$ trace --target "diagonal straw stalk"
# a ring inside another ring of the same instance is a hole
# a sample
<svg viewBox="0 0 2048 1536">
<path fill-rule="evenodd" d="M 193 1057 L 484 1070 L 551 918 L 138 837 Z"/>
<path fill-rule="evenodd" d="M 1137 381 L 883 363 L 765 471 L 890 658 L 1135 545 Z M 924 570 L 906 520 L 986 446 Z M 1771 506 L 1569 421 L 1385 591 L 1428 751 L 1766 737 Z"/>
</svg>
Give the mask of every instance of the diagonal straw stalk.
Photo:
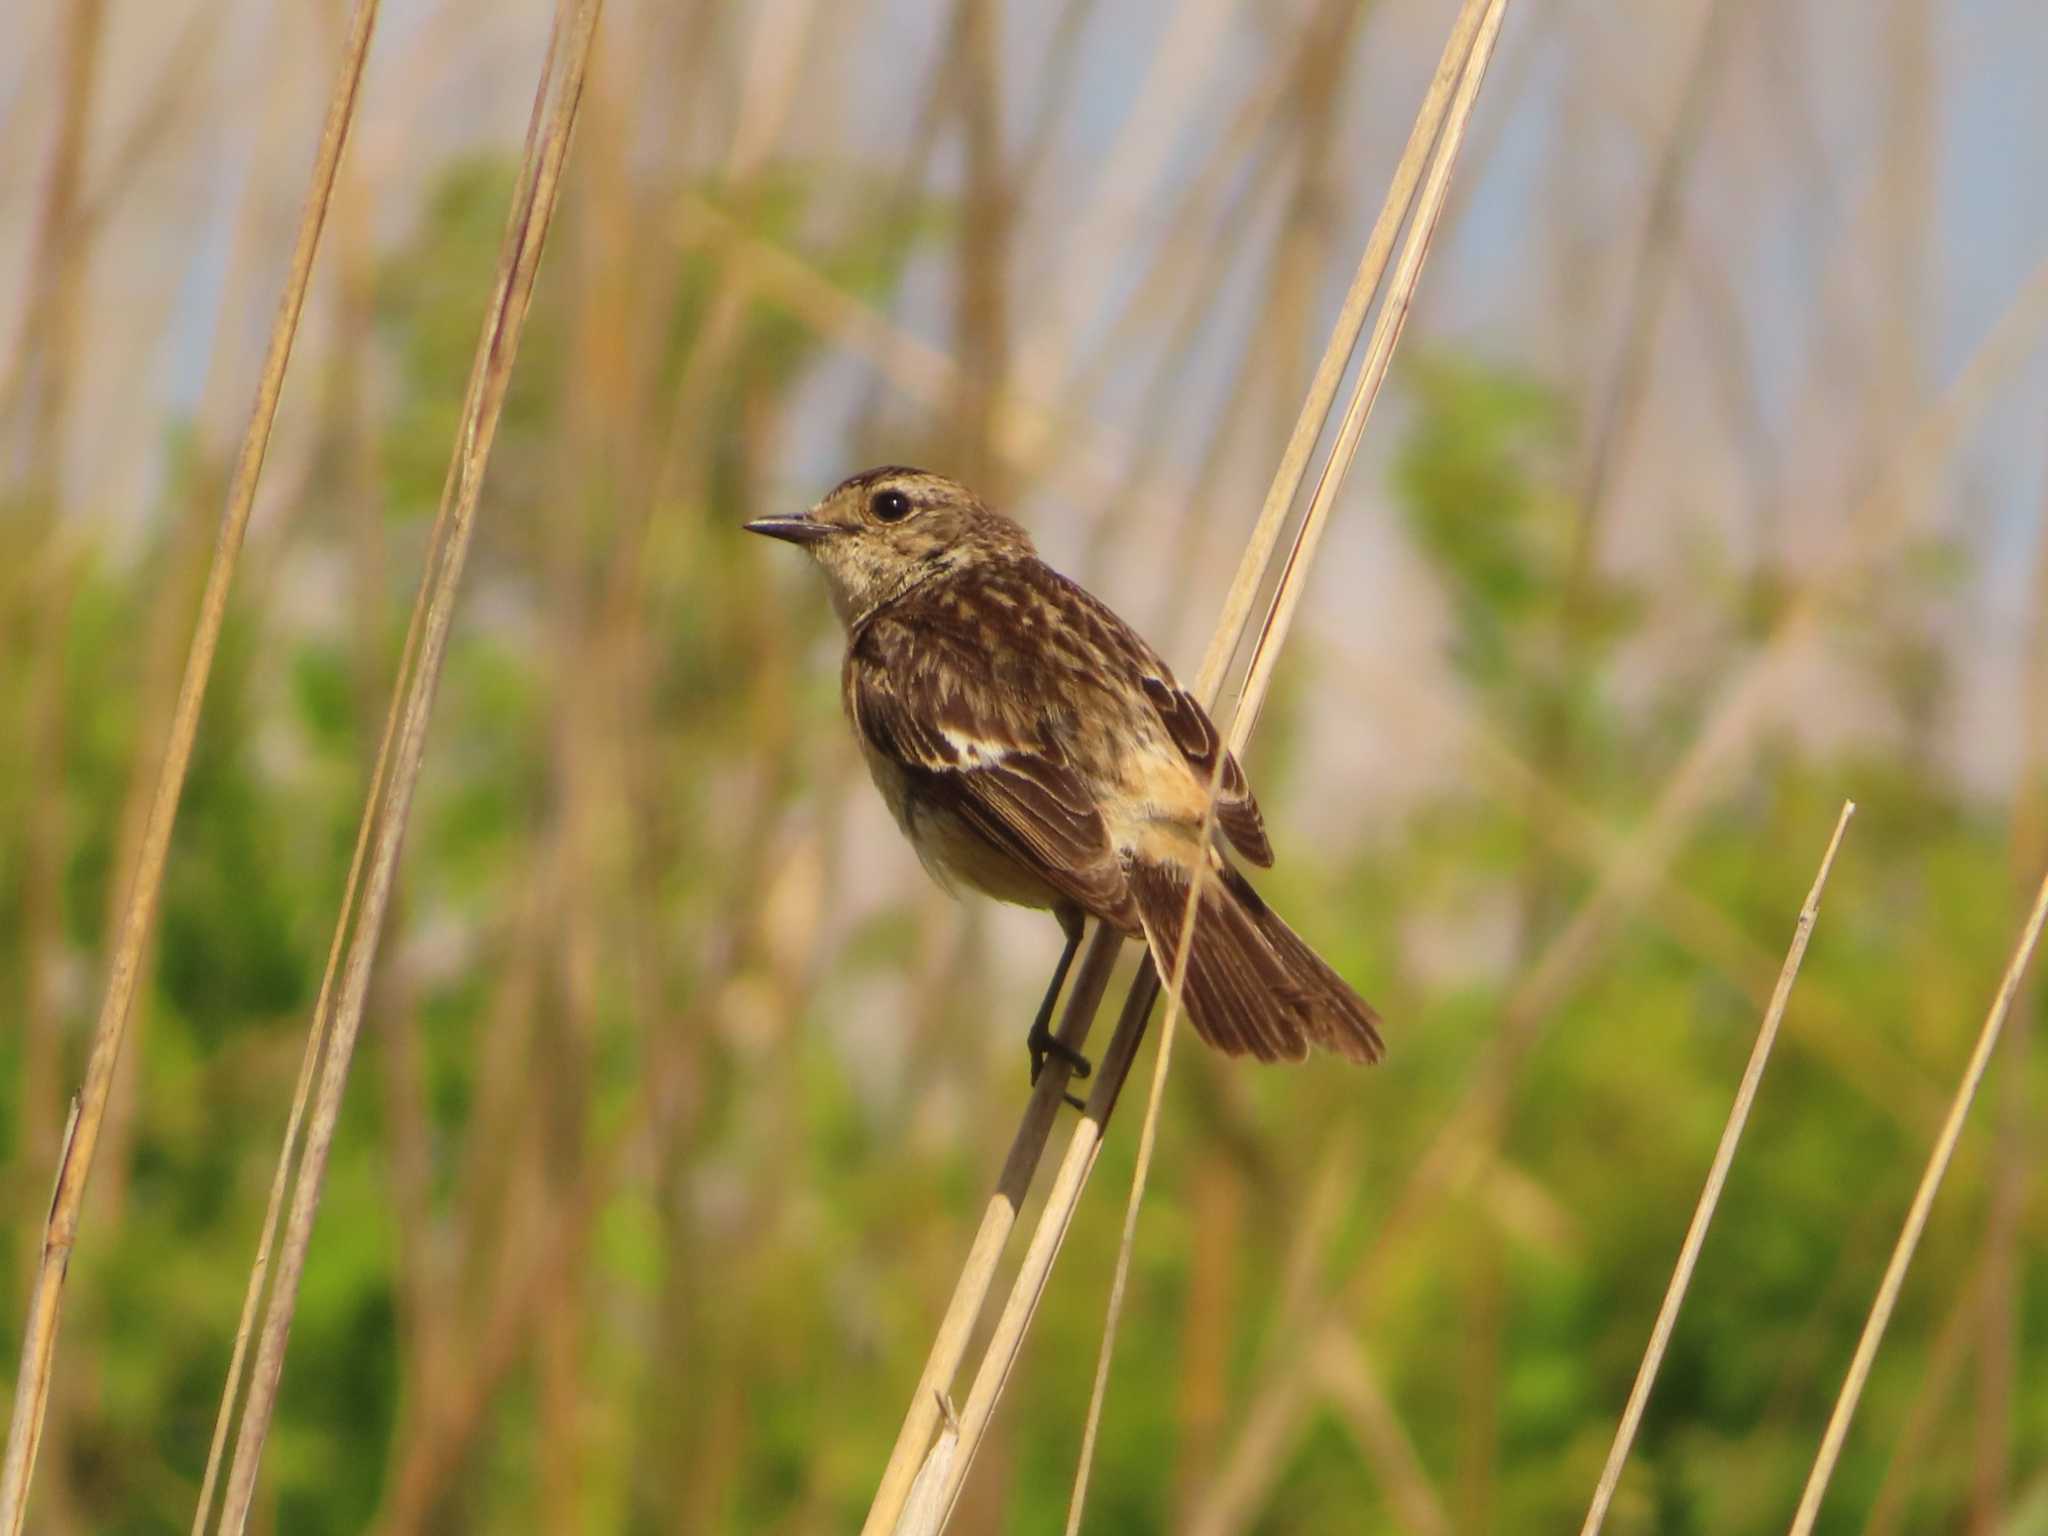
<svg viewBox="0 0 2048 1536">
<path fill-rule="evenodd" d="M 1252 654 L 1246 684 L 1227 732 L 1232 752 L 1245 750 L 1283 644 L 1295 616 L 1315 550 L 1331 514 L 1337 490 L 1348 471 L 1412 305 L 1415 288 L 1448 192 L 1449 179 L 1504 16 L 1505 0 L 1494 0 L 1479 10 L 1478 25 L 1400 257 L 1336 440 L 1287 556 Z M 1136 1221 L 1147 1183 L 1180 1006 L 1180 976 L 1174 977 L 1130 1191 L 1067 1526 L 1068 1536 L 1078 1533 L 1135 1237 Z M 1148 967 L 1135 980 L 1125 1020 L 1141 1031 L 1158 983 Z M 1202 880 L 1193 880 L 1180 941 L 1183 960 L 1189 944 Z M 1073 1211 L 1049 1203 L 1045 1222 L 1056 1217 L 1063 1229 Z M 1106 1095 L 1105 1117 L 1116 1093 L 1113 1084 Z M 1211 814 L 1220 774 L 1210 784 Z"/>
<path fill-rule="evenodd" d="M 275 1282 L 265 1313 L 246 1407 L 239 1428 L 218 1529 L 237 1536 L 246 1526 L 324 1176 L 404 833 L 488 459 L 506 395 L 577 112 L 602 0 L 559 0 L 528 133 L 520 185 L 510 215 L 493 296 L 484 321 L 408 643 L 363 819 L 358 851 L 311 1029 L 306 1065 L 323 1056 Z M 300 1124 L 312 1073 L 303 1069 L 274 1195 L 292 1158 L 290 1134 Z M 251 1281 L 251 1298 L 260 1287 L 273 1225 L 269 1222 Z M 336 968 L 345 929 L 350 934 L 336 992 Z M 235 1393 L 233 1372 L 222 1402 L 224 1417 Z M 366 872 L 359 906 L 356 878 Z M 323 1004 L 336 997 L 331 1019 Z"/>
<path fill-rule="evenodd" d="M 1400 176 L 1374 234 L 1389 241 L 1405 220 L 1408 232 L 1338 436 L 1286 558 L 1252 655 L 1245 691 L 1227 734 L 1232 751 L 1241 751 L 1256 720 L 1258 705 L 1294 614 L 1317 540 L 1327 521 L 1412 303 L 1415 285 L 1446 196 L 1452 168 L 1504 14 L 1506 0 L 1473 0 L 1462 12 L 1437 80 L 1449 91 L 1440 133 L 1423 138 L 1424 153 L 1434 143 L 1418 194 L 1412 178 Z M 1077 1125 L 963 1410 L 959 1441 L 947 1478 L 946 1506 L 953 1504 L 1018 1353 L 1099 1148 L 1102 1133 L 1135 1053 L 1157 991 L 1157 976 L 1147 963 L 1132 985 L 1082 1119 Z M 1241 626 L 1277 540 L 1278 520 L 1288 503 L 1272 496 L 1231 595 Z M 1210 698 L 1220 678 L 1223 643 L 1242 631 L 1226 622 L 1199 685 Z M 1297 462 L 1305 469 L 1308 453 L 1302 446 Z M 1303 435 L 1298 427 L 1289 460 Z"/>
<path fill-rule="evenodd" d="M 1505 14 L 1505 0 L 1465 7 L 1449 47 L 1457 48 L 1467 19 L 1478 18 L 1449 113 L 1350 402 L 1282 570 L 1253 651 L 1245 686 L 1227 732 L 1233 753 L 1243 751 L 1252 733 L 1281 647 L 1292 624 L 1317 545 L 1331 513 L 1336 492 L 1349 469 L 1409 312 L 1422 267 L 1447 197 L 1450 177 Z M 1181 976 L 1176 975 L 1171 988 L 1128 1200 L 1067 1523 L 1067 1536 L 1078 1535 L 1135 1238 L 1137 1218 L 1146 1188 L 1181 1004 Z M 1179 942 L 1177 971 L 1183 970 L 1206 869 L 1192 881 Z M 1210 805 L 1201 842 L 1206 847 L 1224 760 L 1220 753 L 1209 786 Z M 1146 992 L 1145 1010 L 1157 983 L 1147 970 L 1133 984 L 1133 995 Z"/>
<path fill-rule="evenodd" d="M 1813 633 L 1829 600 L 1900 539 L 1903 514 L 1892 487 L 1928 473 L 1944 461 L 2025 360 L 2048 319 L 2048 261 L 2042 262 L 2021 286 L 1938 400 L 1910 431 L 1892 441 L 1869 480 L 1873 487 L 1844 525 L 1859 531 L 1802 590 L 1763 644 L 1719 691 L 1683 760 L 1675 766 L 1638 829 L 1606 855 L 1595 888 L 1517 986 L 1503 1012 L 1503 1024 L 1423 1158 L 1413 1166 L 1372 1243 L 1346 1276 L 1306 1308 L 1310 1321 L 1263 1371 L 1237 1433 L 1196 1510 L 1192 1532 L 1212 1536 L 1243 1527 L 1294 1436 L 1314 1377 L 1308 1351 L 1324 1325 L 1346 1313 L 1371 1316 L 1387 1264 L 1445 1188 L 1457 1188 L 1471 1175 L 1471 1139 L 1508 1100 L 1518 1062 L 1531 1050 L 1622 914 L 1658 881 L 1766 715 L 1778 666 Z"/>
<path fill-rule="evenodd" d="M 2044 878 L 1999 990 L 1986 1017 L 1882 1279 L 1789 1531 L 1792 1536 L 1810 1536 L 1877 1352 L 1969 1112 L 2048 916 L 2048 878 Z"/>
<path fill-rule="evenodd" d="M 1462 76 L 1489 0 L 1464 0 L 1347 293 L 1249 540 L 1196 682 L 1195 694 L 1213 708 L 1230 662 L 1248 631 L 1252 609 L 1356 345 Z M 861 1534 L 887 1536 L 898 1529 L 914 1478 L 941 1422 L 941 1411 L 1051 1130 L 1068 1079 L 1064 1065 L 1053 1059 L 1029 1101 L 933 1343 Z M 1120 936 L 1097 925 L 1060 1020 L 1058 1037 L 1077 1049 L 1084 1044 L 1122 942 Z"/>
<path fill-rule="evenodd" d="M 1580 1535 L 1596 1536 L 1602 1526 L 1652 1388 L 1776 1038 L 1818 914 L 1820 900 L 1855 806 L 1846 801 L 1795 927 L 1794 935 L 1689 1227 Z"/>
<path fill-rule="evenodd" d="M 225 617 L 231 582 L 247 530 L 275 415 L 342 152 L 346 144 L 376 14 L 378 0 L 358 0 L 334 83 L 285 285 L 271 333 L 252 411 L 238 453 L 135 870 L 116 936 L 108 981 L 79 1098 L 75 1101 L 58 1163 L 55 1187 L 28 1309 L 7 1447 L 0 1469 L 0 1536 L 20 1536 L 50 1388 L 63 1293 L 83 1202 L 161 888 L 171 835 L 196 738 L 198 721 Z"/>
</svg>

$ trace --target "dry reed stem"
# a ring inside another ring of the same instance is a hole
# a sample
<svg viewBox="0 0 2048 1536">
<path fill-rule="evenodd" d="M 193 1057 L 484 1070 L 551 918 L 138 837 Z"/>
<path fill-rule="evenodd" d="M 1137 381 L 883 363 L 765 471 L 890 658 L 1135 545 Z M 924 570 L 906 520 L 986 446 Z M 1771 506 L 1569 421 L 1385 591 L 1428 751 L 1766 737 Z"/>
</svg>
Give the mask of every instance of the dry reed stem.
<svg viewBox="0 0 2048 1536">
<path fill-rule="evenodd" d="M 2048 877 L 2044 880 L 1955 1094 L 1946 1122 L 1936 1141 L 1869 1314 L 1790 1529 L 1791 1536 L 1809 1536 L 1911 1262 L 1983 1076 L 2048 915 Z"/>
<path fill-rule="evenodd" d="M 305 1111 L 331 1019 L 332 994 L 344 936 L 353 907 L 368 842 L 368 822 L 359 827 L 344 888 L 344 899 L 318 992 L 285 1129 L 282 1154 L 273 1173 L 257 1247 L 238 1320 L 225 1381 L 192 1522 L 192 1536 L 202 1536 L 209 1519 L 259 1303 L 262 1297 L 295 1150 L 298 1145 Z M 388 765 L 388 718 L 385 735 L 371 769 L 371 794 L 379 793 Z M 348 240 L 343 241 L 343 289 L 352 291 L 358 284 Z M 417 644 L 417 624 L 407 632 L 400 663 L 401 675 L 409 665 Z M 363 453 L 368 445 L 357 443 L 353 451 Z M 355 303 L 358 295 L 351 293 L 346 302 Z"/>
<path fill-rule="evenodd" d="M 1367 1299 L 1387 1255 L 1444 1190 L 1469 1172 L 1471 1137 L 1500 1111 L 1519 1063 L 1537 1041 L 1549 1011 L 1561 1000 L 1620 914 L 1661 878 L 1706 802 L 1725 760 L 1750 739 L 1770 693 L 1773 669 L 1814 629 L 1825 602 L 1864 568 L 1899 530 L 1890 517 L 1876 531 L 1865 526 L 1875 512 L 1897 508 L 1890 487 L 1941 464 L 2027 356 L 2048 316 L 2048 262 L 2041 263 L 1993 323 L 1942 397 L 1870 477 L 1873 488 L 1846 523 L 1856 532 L 1848 560 L 1827 568 L 1793 600 L 1776 628 L 1707 710 L 1707 723 L 1668 778 L 1643 825 L 1610 862 L 1585 902 L 1505 1004 L 1503 1029 L 1488 1050 L 1462 1098 L 1411 1173 L 1372 1246 L 1348 1278 L 1321 1303 L 1328 1313 Z M 1195 1536 L 1219 1536 L 1240 1526 L 1260 1487 L 1277 1469 L 1281 1440 L 1308 1394 L 1308 1363 L 1298 1354 L 1268 1370 L 1203 1502 Z"/>
<path fill-rule="evenodd" d="M 4 1466 L 0 1466 L 0 1534 L 19 1536 L 47 1404 L 64 1288 L 81 1209 L 160 892 L 172 829 L 197 733 L 198 720 L 224 620 L 232 576 L 242 546 L 341 153 L 346 143 L 377 5 L 375 0 L 360 0 L 331 96 L 283 295 L 274 321 L 254 404 L 234 470 L 137 865 L 118 930 L 109 978 L 81 1091 L 60 1161 L 38 1269 L 31 1294 Z"/>
<path fill-rule="evenodd" d="M 1486 0 L 1465 0 L 1448 41 L 1281 460 L 1196 680 L 1196 694 L 1213 708 L 1231 660 L 1246 634 L 1254 600 L 1359 336 L 1445 117 Z M 1038 1163 L 1065 1085 L 1065 1069 L 1054 1061 L 1030 1101 L 939 1328 L 862 1530 L 862 1536 L 884 1536 L 901 1528 L 905 1501 L 940 1419 L 940 1412 Z M 1122 941 L 1116 933 L 1096 925 L 1059 1025 L 1059 1038 L 1077 1047 L 1083 1044 Z M 834 293 L 831 307 L 839 327 L 870 335 L 879 322 Z M 919 357 L 924 376 L 947 365 Z M 1109 1073 L 1109 1058 L 1098 1067 L 1097 1091 Z M 972 1440 L 959 1460 L 962 1477 L 971 1454 Z M 1070 1149 L 1070 1160 L 1093 1155 Z"/>
<path fill-rule="evenodd" d="M 244 1297 L 193 1520 L 192 1536 L 202 1536 L 210 1517 L 214 1495 L 240 1390 L 259 1303 L 263 1298 L 277 1232 L 313 1086 L 332 1023 L 333 996 L 345 943 L 359 894 L 361 874 L 370 845 L 371 819 L 366 816 L 360 823 L 336 923 L 315 1004 L 278 1159 L 267 1196 L 265 1214 Z M 394 690 L 370 776 L 368 798 L 373 804 L 382 794 L 387 780 L 391 746 L 401 695 Z M 404 640 L 397 675 L 406 676 L 418 651 L 421 622 L 416 608 Z"/>
<path fill-rule="evenodd" d="M 1685 1237 L 1580 1535 L 1595 1536 L 1602 1526 L 1643 1413 L 1758 1090 L 1817 917 L 1820 899 L 1855 806 L 1850 800 L 1843 807 L 1796 925 L 1791 943 Z"/>
<path fill-rule="evenodd" d="M 1396 236 L 1406 219 L 1474 41 L 1485 0 L 1463 1 L 1356 271 L 1267 494 L 1200 671 L 1196 692 L 1212 708 L 1221 692 L 1227 669 L 1247 631 L 1252 606 L 1266 575 L 1285 517 L 1295 500 L 1387 266 Z"/>
<path fill-rule="evenodd" d="M 1167 984 L 1167 1001 L 1146 1117 L 1142 1124 L 1137 1157 L 1120 1240 L 1067 1518 L 1066 1536 L 1078 1536 L 1128 1277 L 1130 1256 L 1134 1250 L 1137 1220 L 1156 1142 L 1158 1117 L 1183 1000 L 1196 918 L 1211 871 L 1201 862 L 1194 871 L 1174 947 L 1175 962 Z M 1124 1018 L 1133 1025 L 1131 1053 L 1111 1055 L 1127 1064 L 1151 1007 L 1156 985 L 1148 985 L 1149 968 L 1142 968 L 1128 995 Z M 1215 835 L 1216 803 L 1229 753 L 1216 752 L 1205 793 L 1205 807 L 1195 846 L 1206 849 Z M 1111 1068 L 1106 1062 L 1103 1077 L 1091 1099 L 1101 1099 L 1101 1115 L 1088 1139 L 1096 1146 L 1121 1084 L 1111 1080 Z M 1060 1235 L 1047 1249 L 1047 1270 L 1036 1279 L 1031 1307 L 1034 1311 L 1080 1191 L 1078 1183 L 1058 1220 Z M 963 1432 L 959 1474 L 947 1471 L 948 1484 L 963 1478 L 977 1442 Z M 998 1392 L 1010 1364 L 1006 1362 L 996 1384 Z M 978 1397 L 986 1361 L 974 1387 Z M 1046 1212 L 1061 1209 L 1049 1200 Z M 1041 1217 L 1041 1231 L 1049 1224 Z M 1021 1331 L 1015 1347 L 1021 1348 Z M 970 1413 L 976 1400 L 970 1396 Z"/>
<path fill-rule="evenodd" d="M 1247 681 L 1226 735 L 1234 751 L 1244 750 L 1321 536 L 1406 319 L 1463 136 L 1505 12 L 1505 0 L 1473 0 L 1460 14 L 1447 55 L 1457 81 L 1419 189 L 1399 175 L 1373 234 L 1398 229 L 1412 195 L 1413 215 L 1337 438 L 1285 560 L 1250 660 Z M 961 1441 L 949 1481 L 954 1502 L 989 1417 L 1007 1379 L 1100 1146 L 1101 1136 L 1137 1047 L 1158 988 L 1153 967 L 1141 963 L 1082 1119 L 1075 1131 L 962 1414 Z M 1178 1010 L 1176 980 L 1163 1031 L 1133 1185 L 1097 1381 L 1098 1391 L 1106 1385 L 1107 1362 L 1163 1093 Z M 1250 595 L 1270 559 L 1270 542 L 1255 566 L 1248 550 L 1231 596 Z M 1226 618 L 1197 688 L 1214 687 L 1210 666 L 1235 649 Z M 1068 1530 L 1077 1529 L 1092 1441 L 1086 1438 Z M 1183 921 L 1181 953 L 1185 955 L 1202 884 L 1194 879 Z M 1476 14 L 1461 69 L 1454 49 Z"/>
<path fill-rule="evenodd" d="M 368 844 L 368 820 L 359 827 L 346 885 L 343 905 L 316 1004 L 288 1116 L 283 1146 L 268 1192 L 266 1210 L 239 1317 L 226 1378 L 193 1519 L 192 1536 L 202 1536 L 207 1524 L 260 1299 L 267 1279 L 273 1245 L 305 1110 L 331 1018 L 331 998 L 342 942 Z M 372 793 L 383 781 L 388 757 L 381 750 L 372 773 Z M 406 655 L 411 655 L 410 635 Z"/>
<path fill-rule="evenodd" d="M 1333 508 L 1336 491 L 1348 471 L 1405 323 L 1463 139 L 1505 12 L 1505 0 L 1467 9 L 1481 12 L 1409 229 L 1337 437 L 1290 550 L 1254 650 L 1244 691 L 1233 714 L 1228 734 L 1234 751 L 1243 751 L 1254 726 L 1279 653 L 1295 615 L 1315 550 Z M 1067 1536 L 1077 1536 L 1135 1239 L 1137 1219 L 1149 1175 L 1180 1008 L 1182 979 L 1206 872 L 1203 867 L 1191 881 L 1146 1112 L 1141 1133 L 1067 1525 Z M 1206 847 L 1225 755 L 1218 754 L 1208 791 L 1211 804 L 1199 842 Z M 1391 228 L 1399 223 L 1391 194 L 1379 222 Z M 1133 996 L 1148 990 L 1143 973 L 1133 984 Z M 971 1459 L 974 1444 L 968 1440 L 963 1459 Z"/>
<path fill-rule="evenodd" d="M 414 620 L 419 638 L 416 666 L 397 689 L 380 756 L 390 762 L 388 790 L 380 802 L 375 783 L 363 819 L 369 850 L 366 885 L 350 940 L 274 1288 L 269 1299 L 221 1516 L 220 1530 L 239 1536 L 248 1519 L 262 1447 L 275 1405 L 283 1358 L 346 1079 L 393 883 L 397 856 L 423 756 L 425 735 L 486 467 L 521 335 L 577 109 L 602 0 L 560 0 L 527 137 L 521 182 L 508 225 L 492 302 L 487 310 Z M 337 945 L 354 902 L 352 885 L 337 930 Z"/>
<path fill-rule="evenodd" d="M 1068 1073 L 1061 1058 L 1050 1058 L 1025 1111 L 941 1322 L 864 1527 L 862 1536 L 885 1536 L 898 1530 L 908 1495 L 942 1416 L 941 1411 L 1034 1174 L 1064 1094 Z M 1083 1046 L 1121 946 L 1117 934 L 1098 926 L 1083 955 L 1057 1030 L 1059 1038 L 1077 1049 Z"/>
</svg>

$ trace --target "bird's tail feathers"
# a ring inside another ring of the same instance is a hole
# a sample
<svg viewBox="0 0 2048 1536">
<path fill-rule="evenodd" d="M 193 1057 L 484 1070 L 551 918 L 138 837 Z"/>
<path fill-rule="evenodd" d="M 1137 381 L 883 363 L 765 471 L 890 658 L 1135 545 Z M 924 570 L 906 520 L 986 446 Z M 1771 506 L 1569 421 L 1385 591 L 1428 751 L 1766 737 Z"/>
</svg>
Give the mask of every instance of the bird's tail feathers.
<svg viewBox="0 0 2048 1536">
<path fill-rule="evenodd" d="M 1204 883 L 1183 990 L 1184 1007 L 1198 1034 L 1210 1045 L 1232 1055 L 1250 1054 L 1263 1061 L 1302 1060 L 1312 1044 L 1358 1062 L 1376 1061 L 1383 1052 L 1379 1015 L 1271 910 L 1236 870 L 1220 860 Z M 1189 873 L 1183 866 L 1139 860 L 1130 865 L 1129 878 L 1162 988 L 1170 986 L 1189 893 Z"/>
</svg>

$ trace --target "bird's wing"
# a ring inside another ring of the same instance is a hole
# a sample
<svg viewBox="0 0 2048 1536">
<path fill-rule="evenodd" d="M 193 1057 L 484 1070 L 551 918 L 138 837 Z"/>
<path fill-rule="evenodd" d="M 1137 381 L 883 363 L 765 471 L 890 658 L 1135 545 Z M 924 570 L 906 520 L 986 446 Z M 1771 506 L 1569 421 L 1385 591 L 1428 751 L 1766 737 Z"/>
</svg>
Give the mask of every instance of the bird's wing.
<svg viewBox="0 0 2048 1536">
<path fill-rule="evenodd" d="M 1218 731 L 1198 699 L 1180 687 L 1163 659 L 1113 611 L 1076 583 L 1066 582 L 1079 601 L 1076 608 L 1092 621 L 1098 645 L 1106 654 L 1119 656 L 1131 670 L 1174 743 L 1204 786 L 1216 782 L 1216 822 L 1237 850 L 1258 867 L 1271 867 L 1273 856 L 1259 808 L 1235 754 L 1225 751 Z M 1224 755 L 1220 776 L 1217 771 L 1217 753 Z"/>
<path fill-rule="evenodd" d="M 1091 792 L 1056 741 L 1009 707 L 968 655 L 933 633 L 917 634 L 878 624 L 870 627 L 847 653 L 845 703 L 863 740 L 902 769 L 921 805 L 955 814 L 998 850 L 1044 880 L 1059 894 L 1098 916 L 1136 926 L 1127 879 Z"/>
<path fill-rule="evenodd" d="M 1218 731 L 1198 700 L 1177 686 L 1161 664 L 1159 676 L 1145 675 L 1141 684 L 1169 734 L 1205 786 L 1216 782 L 1216 821 L 1242 856 L 1260 867 L 1270 867 L 1274 856 L 1264 829 L 1262 815 L 1235 754 L 1224 751 L 1220 778 L 1217 773 L 1217 753 L 1223 749 Z"/>
</svg>

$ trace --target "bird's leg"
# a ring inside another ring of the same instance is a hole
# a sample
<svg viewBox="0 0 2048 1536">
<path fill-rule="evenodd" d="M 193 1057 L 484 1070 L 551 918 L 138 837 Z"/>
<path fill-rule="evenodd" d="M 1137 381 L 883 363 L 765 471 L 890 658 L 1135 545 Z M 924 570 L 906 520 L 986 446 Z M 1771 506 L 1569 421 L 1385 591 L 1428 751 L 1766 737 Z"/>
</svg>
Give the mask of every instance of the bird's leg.
<svg viewBox="0 0 2048 1536">
<path fill-rule="evenodd" d="M 1081 913 L 1062 910 L 1057 914 L 1066 935 L 1065 946 L 1027 1038 L 1027 1047 L 1031 1060 L 1031 1082 L 1036 1085 L 1048 1056 L 1057 1057 L 1067 1065 L 1073 1078 L 1087 1078 L 1093 1068 L 1086 1057 L 1054 1035 L 1050 1027 L 1053 1014 L 1084 931 L 1084 920 Z"/>
</svg>

